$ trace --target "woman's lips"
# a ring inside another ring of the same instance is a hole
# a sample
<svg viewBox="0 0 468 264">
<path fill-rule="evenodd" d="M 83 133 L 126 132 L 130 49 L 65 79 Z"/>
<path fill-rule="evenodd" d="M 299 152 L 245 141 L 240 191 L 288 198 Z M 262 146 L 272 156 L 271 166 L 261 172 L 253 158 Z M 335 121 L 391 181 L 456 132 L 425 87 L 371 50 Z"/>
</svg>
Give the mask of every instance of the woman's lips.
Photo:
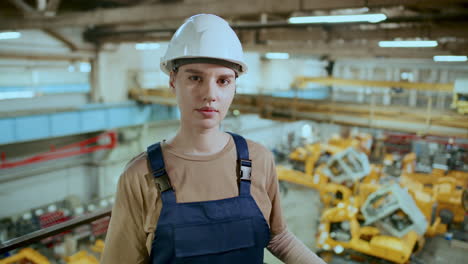
<svg viewBox="0 0 468 264">
<path fill-rule="evenodd" d="M 217 114 L 219 112 L 216 109 L 208 107 L 204 107 L 196 110 L 201 114 L 202 114 L 202 116 L 206 118 L 210 118 Z"/>
</svg>

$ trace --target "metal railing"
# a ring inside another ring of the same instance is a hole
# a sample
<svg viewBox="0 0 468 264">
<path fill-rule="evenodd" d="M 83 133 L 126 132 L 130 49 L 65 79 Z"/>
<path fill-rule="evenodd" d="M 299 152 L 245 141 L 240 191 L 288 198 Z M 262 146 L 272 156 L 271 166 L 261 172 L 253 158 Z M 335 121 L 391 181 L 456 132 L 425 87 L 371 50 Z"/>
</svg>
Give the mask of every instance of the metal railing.
<svg viewBox="0 0 468 264">
<path fill-rule="evenodd" d="M 107 208 L 98 211 L 81 216 L 75 218 L 68 221 L 64 222 L 45 228 L 30 233 L 23 236 L 6 241 L 0 244 L 0 254 L 6 253 L 12 250 L 20 248 L 42 240 L 42 239 L 53 236 L 72 229 L 76 227 L 91 223 L 97 220 L 111 215 L 111 208 Z"/>
</svg>

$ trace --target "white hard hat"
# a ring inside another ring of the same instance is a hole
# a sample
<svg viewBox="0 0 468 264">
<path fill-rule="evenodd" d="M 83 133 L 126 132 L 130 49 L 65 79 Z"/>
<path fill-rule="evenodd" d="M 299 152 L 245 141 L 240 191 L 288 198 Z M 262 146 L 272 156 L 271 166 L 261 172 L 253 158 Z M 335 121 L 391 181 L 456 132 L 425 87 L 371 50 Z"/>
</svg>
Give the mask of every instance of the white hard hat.
<svg viewBox="0 0 468 264">
<path fill-rule="evenodd" d="M 189 63 L 209 63 L 220 64 L 234 69 L 239 76 L 247 71 L 247 67 L 244 61 L 242 46 L 236 34 L 225 20 L 215 15 L 209 14 L 200 14 L 188 18 L 183 25 L 178 28 L 171 40 L 165 55 L 161 59 L 160 65 L 162 70 L 168 74 L 179 66 Z"/>
</svg>

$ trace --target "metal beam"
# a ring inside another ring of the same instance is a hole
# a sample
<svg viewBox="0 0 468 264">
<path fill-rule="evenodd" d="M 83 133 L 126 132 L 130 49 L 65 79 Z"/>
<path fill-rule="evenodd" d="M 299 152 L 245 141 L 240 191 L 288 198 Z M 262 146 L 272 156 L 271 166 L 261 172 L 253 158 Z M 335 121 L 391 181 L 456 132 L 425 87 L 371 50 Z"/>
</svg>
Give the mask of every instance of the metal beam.
<svg viewBox="0 0 468 264">
<path fill-rule="evenodd" d="M 371 8 L 375 8 L 397 6 L 416 6 L 445 7 L 449 5 L 460 4 L 466 4 L 466 0 L 448 0 L 444 1 L 436 0 L 345 0 L 347 1 L 339 0 L 329 0 L 325 1 L 319 0 L 303 0 L 302 5 L 303 9 L 308 10 L 318 10 L 335 9 L 358 8 L 366 7 Z"/>
<path fill-rule="evenodd" d="M 258 94 L 254 95 L 241 94 L 237 94 L 230 109 L 237 109 L 244 113 L 261 113 L 262 118 L 288 121 L 297 120 L 314 120 L 322 122 L 330 122 L 340 124 L 378 128 L 421 133 L 436 135 L 455 136 L 463 138 L 468 138 L 468 125 L 466 122 L 466 117 L 453 111 L 439 110 L 428 112 L 427 109 L 401 106 L 392 106 L 361 104 L 345 102 L 336 102 L 300 99 L 301 98 L 284 98 L 268 96 Z M 176 101 L 173 94 L 167 91 L 161 90 L 143 90 L 132 90 L 130 96 L 136 100 L 145 103 L 154 103 L 171 105 L 175 105 Z M 400 86 L 405 84 L 400 83 Z"/>
<path fill-rule="evenodd" d="M 29 12 L 33 12 L 37 11 L 22 0 L 9 0 L 10 4 L 11 3 L 21 11 L 26 13 Z"/>
<path fill-rule="evenodd" d="M 48 0 L 47 6 L 45 12 L 50 12 L 54 14 L 58 11 L 59 6 L 61 2 L 61 0 Z"/>
<path fill-rule="evenodd" d="M 355 27 L 345 26 L 336 26 L 329 28 L 318 27 L 302 28 L 290 28 L 264 29 L 259 32 L 259 40 L 263 41 L 272 40 L 295 40 L 300 41 L 332 39 L 353 40 L 365 39 L 368 40 L 391 40 L 397 38 L 420 38 L 437 39 L 447 37 L 453 37 L 457 38 L 468 39 L 468 23 L 450 24 L 443 25 L 417 25 L 408 27 L 392 28 L 393 29 L 375 27 L 375 29 L 363 30 Z"/>
<path fill-rule="evenodd" d="M 99 10 L 88 12 L 78 12 L 65 14 L 51 18 L 3 19 L 0 24 L 0 29 L 31 29 L 35 28 L 75 26 L 130 24 L 141 24 L 151 22 L 161 22 L 169 20 L 182 20 L 192 15 L 200 13 L 213 13 L 228 18 L 243 16 L 257 16 L 262 13 L 273 14 L 280 14 L 287 16 L 295 12 L 300 12 L 317 10 L 332 9 L 370 7 L 368 8 L 399 6 L 417 6 L 421 5 L 431 7 L 435 5 L 443 7 L 466 3 L 464 0 L 451 0 L 443 1 L 430 0 L 426 1 L 422 0 L 351 0 L 347 1 L 337 0 L 321 1 L 323 0 L 291 0 L 287 1 L 275 0 L 265 0 L 259 1 L 239 0 L 234 2 L 227 0 L 220 0 L 216 1 L 204 2 L 193 1 L 182 3 L 165 3 Z"/>
<path fill-rule="evenodd" d="M 22 0 L 9 0 L 9 2 L 19 9 L 25 16 L 37 16 L 41 14 L 35 9 L 28 4 L 26 3 Z"/>
<path fill-rule="evenodd" d="M 111 216 L 111 208 L 106 208 L 98 211 L 74 218 L 74 219 L 51 226 L 28 234 L 5 242 L 0 244 L 0 254 L 4 254 L 12 250 L 27 246 L 34 243 L 46 238 L 59 234 L 63 232 L 68 231 L 85 224 L 89 224 L 99 219 L 106 217 Z"/>
<path fill-rule="evenodd" d="M 286 1 L 276 0 L 250 1 L 248 0 L 239 0 L 235 2 L 227 0 L 218 0 L 205 5 L 195 2 L 190 2 L 182 4 L 178 3 L 171 3 L 151 5 L 144 5 L 129 7 L 100 10 L 89 12 L 78 12 L 65 14 L 51 18 L 6 19 L 3 19 L 0 24 L 0 29 L 39 29 L 49 27 L 53 28 L 71 26 L 106 25 L 142 23 L 175 19 L 180 19 L 181 21 L 189 16 L 201 13 L 214 13 L 227 18 L 245 15 L 255 15 L 266 12 L 283 13 L 292 12 L 299 9 L 301 1 L 297 0 Z"/>
<path fill-rule="evenodd" d="M 436 55 L 446 54 L 450 55 L 468 54 L 468 50 L 453 51 L 436 48 L 421 48 L 417 49 L 401 48 L 379 48 L 377 44 L 371 45 L 372 44 L 363 45 L 348 43 L 341 44 L 337 43 L 314 42 L 312 43 L 297 43 L 292 42 L 286 43 L 270 43 L 269 41 L 268 45 L 250 44 L 245 44 L 243 49 L 247 51 L 264 52 L 288 52 L 294 54 L 311 55 L 322 56 L 327 55 L 331 59 L 347 57 L 352 58 L 371 58 L 375 57 L 396 58 L 431 58 Z"/>
<path fill-rule="evenodd" d="M 71 41 L 66 38 L 56 31 L 49 28 L 46 28 L 42 30 L 48 35 L 64 44 L 66 46 L 72 51 L 77 51 L 78 49 L 78 47 Z"/>
<path fill-rule="evenodd" d="M 33 60 L 56 61 L 91 61 L 95 57 L 93 53 L 89 52 L 72 52 L 65 54 L 42 54 L 44 53 L 39 54 L 17 53 L 8 52 L 2 51 L 4 52 L 0 52 L 0 59 L 20 59 Z"/>
<path fill-rule="evenodd" d="M 391 87 L 398 88 L 423 91 L 432 91 L 453 92 L 453 83 L 431 83 L 409 82 L 384 81 L 362 80 L 341 79 L 337 78 L 321 77 L 297 77 L 295 81 L 296 85 L 300 87 L 304 87 L 308 83 L 314 83 L 326 85 L 349 86 L 368 87 L 391 88 Z"/>
<path fill-rule="evenodd" d="M 285 21 L 275 21 L 264 23 L 257 22 L 251 23 L 232 23 L 231 25 L 245 42 L 250 43 L 264 43 L 269 40 L 312 41 L 324 40 L 328 42 L 334 39 L 341 40 L 350 40 L 354 41 L 362 39 L 378 40 L 382 40 L 398 38 L 422 38 L 437 39 L 446 37 L 468 39 L 468 31 L 465 30 L 468 25 L 468 21 L 453 23 L 455 22 L 447 22 L 459 19 L 460 15 L 452 16 L 443 16 L 438 15 L 427 18 L 432 21 L 437 20 L 446 22 L 441 22 L 428 24 L 422 16 L 417 23 L 407 23 L 397 28 L 388 28 L 383 25 L 367 25 L 365 29 L 355 24 L 326 26 L 315 24 L 290 24 Z M 171 36 L 176 31 L 178 24 L 176 26 L 168 27 L 141 25 L 136 26 L 126 25 L 111 29 L 100 28 L 90 29 L 85 32 L 85 39 L 93 43 L 114 42 L 118 42 L 122 38 L 122 42 L 137 41 L 141 41 L 140 38 L 163 37 L 160 39 L 165 40 L 167 36 Z M 406 19 L 414 20 L 414 18 L 404 17 L 393 17 L 388 21 L 403 21 Z"/>
</svg>

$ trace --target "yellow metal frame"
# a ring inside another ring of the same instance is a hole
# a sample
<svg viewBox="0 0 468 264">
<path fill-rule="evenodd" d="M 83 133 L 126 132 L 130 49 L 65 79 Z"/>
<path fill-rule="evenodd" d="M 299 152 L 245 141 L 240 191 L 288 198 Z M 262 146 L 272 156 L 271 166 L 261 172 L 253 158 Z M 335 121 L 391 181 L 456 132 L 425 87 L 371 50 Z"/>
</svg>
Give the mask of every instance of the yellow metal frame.
<svg viewBox="0 0 468 264">
<path fill-rule="evenodd" d="M 22 261 L 26 260 L 31 261 L 27 263 L 42 264 L 50 264 L 49 260 L 44 256 L 37 251 L 31 248 L 26 248 L 22 249 L 16 254 L 1 260 L 0 259 L 0 264 L 8 264 L 19 263 L 17 262 L 23 263 Z"/>
<path fill-rule="evenodd" d="M 104 249 L 104 241 L 100 239 L 96 240 L 94 245 L 90 248 L 95 252 L 100 253 L 102 253 Z"/>
<path fill-rule="evenodd" d="M 314 83 L 326 85 L 349 86 L 372 87 L 376 87 L 389 88 L 391 87 L 407 89 L 425 91 L 439 91 L 452 92 L 454 88 L 454 83 L 432 83 L 410 82 L 383 81 L 361 80 L 349 79 L 345 79 L 325 77 L 308 77 L 302 76 L 296 78 L 294 84 L 298 87 L 303 88 L 308 83 Z"/>
<path fill-rule="evenodd" d="M 419 243 L 419 249 L 424 242 L 423 238 L 418 236 L 416 232 L 411 231 L 401 238 L 391 236 L 381 235 L 379 230 L 374 227 L 361 227 L 358 222 L 354 211 L 350 210 L 350 206 L 343 206 L 328 209 L 323 213 L 319 230 L 318 246 L 326 250 L 331 250 L 339 245 L 346 249 L 350 249 L 367 255 L 377 257 L 397 263 L 407 263 L 414 249 L 415 245 Z M 351 237 L 350 241 L 338 241 L 330 238 L 330 231 L 331 223 L 342 222 L 349 222 Z"/>
<path fill-rule="evenodd" d="M 83 250 L 81 250 L 75 254 L 66 258 L 67 264 L 99 264 L 99 261 L 94 256 Z"/>
</svg>

